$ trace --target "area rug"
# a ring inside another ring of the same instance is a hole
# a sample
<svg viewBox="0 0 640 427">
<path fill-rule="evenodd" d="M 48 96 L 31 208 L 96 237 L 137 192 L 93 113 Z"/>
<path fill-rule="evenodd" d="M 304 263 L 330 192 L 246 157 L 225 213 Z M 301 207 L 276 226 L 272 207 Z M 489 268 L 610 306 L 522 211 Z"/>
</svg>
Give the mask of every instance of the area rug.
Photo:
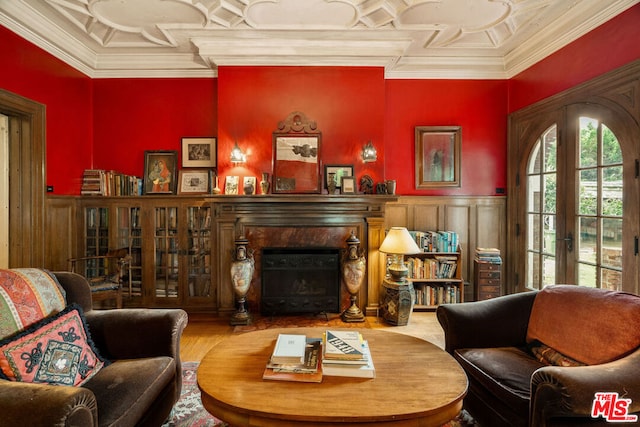
<svg viewBox="0 0 640 427">
<path fill-rule="evenodd" d="M 234 332 L 247 332 L 274 328 L 309 327 L 323 327 L 346 328 L 369 328 L 369 318 L 365 316 L 365 321 L 361 322 L 351 323 L 343 322 L 340 314 L 331 313 L 314 315 L 313 314 L 301 315 L 273 316 L 255 317 L 249 325 L 240 325 L 234 327 Z"/>
<path fill-rule="evenodd" d="M 227 424 L 209 414 L 202 405 L 200 396 L 200 392 L 197 385 L 197 374 L 198 362 L 182 362 L 183 378 L 183 384 L 181 396 L 179 400 L 174 407 L 170 417 L 163 427 L 209 427 L 228 426 Z M 467 412 L 463 410 L 459 416 L 441 427 L 480 427 Z"/>
</svg>

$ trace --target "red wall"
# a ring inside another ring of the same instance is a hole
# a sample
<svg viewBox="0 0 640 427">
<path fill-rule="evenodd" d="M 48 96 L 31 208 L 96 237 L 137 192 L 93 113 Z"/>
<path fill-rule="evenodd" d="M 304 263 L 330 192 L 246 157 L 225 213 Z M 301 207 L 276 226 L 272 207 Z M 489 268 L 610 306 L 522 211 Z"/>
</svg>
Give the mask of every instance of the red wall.
<svg viewBox="0 0 640 427">
<path fill-rule="evenodd" d="M 638 4 L 536 64 L 509 80 L 509 111 L 512 112 L 574 86 L 640 58 L 640 4 Z"/>
<path fill-rule="evenodd" d="M 93 143 L 93 120 L 92 113 L 93 103 L 91 79 L 11 32 L 4 27 L 0 27 L 0 55 L 3 59 L 0 68 L 0 88 L 46 105 L 46 184 L 54 186 L 54 193 L 65 194 L 79 194 L 79 185 L 83 170 L 90 165 Z"/>
<path fill-rule="evenodd" d="M 261 172 L 272 172 L 273 145 L 272 133 L 277 130 L 277 124 L 294 111 L 301 111 L 311 120 L 316 121 L 318 128 L 322 133 L 321 165 L 342 164 L 353 164 L 356 178 L 368 173 L 376 182 L 383 180 L 385 91 L 383 70 L 379 68 L 337 67 L 220 67 L 218 71 L 218 144 L 220 183 L 222 188 L 225 175 L 260 176 Z M 229 161 L 229 155 L 236 139 L 241 149 L 248 153 L 247 163 L 243 166 L 234 167 Z M 360 155 L 363 145 L 370 139 L 378 151 L 379 160 L 374 163 L 363 164 Z"/>
<path fill-rule="evenodd" d="M 495 195 L 497 188 L 504 188 L 506 184 L 506 122 L 507 82 L 498 80 L 387 80 L 386 85 L 387 91 L 386 102 L 385 137 L 386 144 L 385 173 L 387 179 L 397 179 L 397 193 L 407 195 Z M 455 125 L 462 127 L 461 159 L 461 188 L 447 188 L 435 190 L 415 190 L 415 139 L 414 132 L 416 126 L 436 126 Z"/>
<path fill-rule="evenodd" d="M 185 79 L 94 79 L 94 97 L 93 114 L 95 126 L 94 139 L 95 153 L 93 167 L 103 169 L 112 169 L 130 175 L 142 176 L 144 167 L 144 150 L 177 150 L 181 160 L 181 138 L 192 136 L 216 136 L 217 119 L 216 114 L 217 80 L 201 78 Z"/>
<path fill-rule="evenodd" d="M 53 185 L 57 194 L 79 194 L 82 171 L 91 167 L 110 169 L 138 175 L 142 174 L 145 150 L 179 149 L 182 136 L 217 136 L 219 140 L 218 156 L 221 175 L 258 175 L 263 171 L 271 171 L 272 151 L 271 135 L 279 121 L 295 110 L 301 110 L 316 122 L 323 133 L 322 160 L 325 164 L 354 164 L 357 178 L 369 173 L 375 182 L 396 178 L 398 194 L 437 195 L 492 195 L 506 184 L 506 138 L 507 114 L 634 60 L 640 58 L 640 4 L 617 17 L 508 81 L 460 80 L 385 80 L 382 68 L 341 67 L 220 67 L 218 79 L 91 79 L 0 26 L 0 53 L 4 59 L 0 74 L 0 87 L 47 105 L 47 184 Z M 460 189 L 418 191 L 414 189 L 414 127 L 428 125 L 462 125 L 462 171 Z M 234 168 L 228 161 L 229 152 L 235 139 L 250 153 L 246 167 Z M 379 153 L 378 163 L 363 164 L 360 159 L 360 150 L 367 140 L 372 140 Z"/>
</svg>

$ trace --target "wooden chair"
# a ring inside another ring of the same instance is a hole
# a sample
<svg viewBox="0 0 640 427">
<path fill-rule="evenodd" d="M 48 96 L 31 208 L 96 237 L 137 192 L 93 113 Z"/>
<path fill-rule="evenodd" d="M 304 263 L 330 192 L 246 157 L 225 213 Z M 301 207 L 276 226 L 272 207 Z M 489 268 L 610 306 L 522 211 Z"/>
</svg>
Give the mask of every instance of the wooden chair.
<svg viewBox="0 0 640 427">
<path fill-rule="evenodd" d="M 80 274 L 87 278 L 90 285 L 92 298 L 93 303 L 109 300 L 115 300 L 115 304 L 116 308 L 122 308 L 122 283 L 125 271 L 129 269 L 131 258 L 127 248 L 120 248 L 122 249 L 109 250 L 106 255 L 90 256 L 69 259 L 70 271 Z"/>
</svg>

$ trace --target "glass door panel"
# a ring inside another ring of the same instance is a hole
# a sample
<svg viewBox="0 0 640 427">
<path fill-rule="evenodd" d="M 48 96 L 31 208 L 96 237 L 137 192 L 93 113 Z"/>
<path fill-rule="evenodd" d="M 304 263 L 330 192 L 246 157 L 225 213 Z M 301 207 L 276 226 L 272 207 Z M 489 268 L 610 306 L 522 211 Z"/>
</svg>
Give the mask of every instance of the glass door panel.
<svg viewBox="0 0 640 427">
<path fill-rule="evenodd" d="M 576 278 L 577 284 L 590 287 L 598 287 L 610 289 L 621 289 L 622 255 L 623 174 L 621 149 L 617 139 L 611 130 L 594 118 L 580 117 L 578 121 L 579 125 L 578 157 L 576 188 L 579 195 L 577 202 L 576 234 L 577 240 L 575 260 L 577 273 Z"/>
<path fill-rule="evenodd" d="M 84 209 L 85 215 L 85 247 L 84 256 L 101 256 L 106 255 L 109 250 L 109 209 L 105 207 L 88 207 Z M 79 264 L 82 271 L 76 271 L 86 277 L 98 277 L 104 270 L 104 260 L 93 259 Z"/>
<path fill-rule="evenodd" d="M 117 241 L 117 248 L 127 248 L 130 256 L 129 266 L 125 269 L 125 273 L 123 277 L 124 297 L 140 297 L 142 294 L 141 286 L 142 280 L 142 245 L 140 217 L 140 207 L 117 207 L 116 210 L 118 227 L 116 239 Z"/>
<path fill-rule="evenodd" d="M 557 219 L 556 214 L 557 160 L 557 127 L 553 125 L 547 129 L 537 141 L 531 153 L 527 167 L 527 251 L 527 286 L 536 289 L 541 289 L 545 284 L 555 283 L 556 229 Z"/>
<path fill-rule="evenodd" d="M 212 291 L 211 280 L 211 207 L 199 207 L 193 206 L 187 208 L 188 257 L 188 297 L 209 297 Z"/>
<path fill-rule="evenodd" d="M 178 281 L 179 283 L 179 260 L 178 227 L 178 207 L 158 207 L 154 209 L 155 219 L 155 295 L 156 299 L 161 298 L 178 298 L 179 294 Z"/>
</svg>

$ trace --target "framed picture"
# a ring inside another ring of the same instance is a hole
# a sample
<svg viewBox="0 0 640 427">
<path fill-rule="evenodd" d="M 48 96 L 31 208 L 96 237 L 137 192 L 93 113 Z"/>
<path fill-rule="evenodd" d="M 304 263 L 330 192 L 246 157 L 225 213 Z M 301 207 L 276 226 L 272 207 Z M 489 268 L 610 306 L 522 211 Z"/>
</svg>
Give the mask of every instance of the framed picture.
<svg viewBox="0 0 640 427">
<path fill-rule="evenodd" d="M 168 151 L 145 151 L 144 182 L 144 194 L 175 194 L 177 175 L 177 151 L 172 150 Z"/>
<path fill-rule="evenodd" d="M 461 126 L 420 126 L 415 128 L 415 177 L 416 189 L 423 189 L 445 187 L 460 187 Z"/>
<path fill-rule="evenodd" d="M 354 177 L 354 170 L 353 165 L 325 165 L 324 170 L 324 185 L 326 189 L 327 187 L 329 173 L 334 173 L 335 180 L 336 184 L 336 188 L 342 188 L 342 177 Z"/>
<path fill-rule="evenodd" d="M 209 170 L 183 170 L 185 169 L 179 171 L 179 179 L 178 194 L 206 194 L 209 190 L 209 183 L 210 177 Z"/>
<path fill-rule="evenodd" d="M 256 183 L 257 181 L 255 176 L 245 176 L 247 177 L 243 177 L 243 194 L 248 195 L 255 195 L 256 193 Z"/>
<path fill-rule="evenodd" d="M 225 187 L 224 194 L 231 194 L 235 195 L 239 194 L 239 176 L 227 176 L 225 180 Z"/>
<path fill-rule="evenodd" d="M 272 133 L 273 145 L 273 193 L 320 193 L 322 189 L 322 178 L 320 166 L 321 144 L 322 135 L 315 121 L 311 120 L 303 113 L 299 111 L 294 111 L 278 124 L 277 130 Z"/>
<path fill-rule="evenodd" d="M 355 194 L 356 192 L 356 184 L 355 177 L 351 176 L 343 176 L 342 178 L 342 182 L 341 193 L 344 194 Z"/>
<path fill-rule="evenodd" d="M 184 137 L 182 140 L 182 167 L 211 168 L 217 167 L 217 142 L 216 138 L 210 137 L 205 138 L 193 137 Z"/>
<path fill-rule="evenodd" d="M 278 136 L 274 137 L 274 179 L 275 187 L 274 192 L 279 193 L 319 193 L 321 189 L 320 184 L 319 154 L 320 136 L 302 136 Z"/>
</svg>

